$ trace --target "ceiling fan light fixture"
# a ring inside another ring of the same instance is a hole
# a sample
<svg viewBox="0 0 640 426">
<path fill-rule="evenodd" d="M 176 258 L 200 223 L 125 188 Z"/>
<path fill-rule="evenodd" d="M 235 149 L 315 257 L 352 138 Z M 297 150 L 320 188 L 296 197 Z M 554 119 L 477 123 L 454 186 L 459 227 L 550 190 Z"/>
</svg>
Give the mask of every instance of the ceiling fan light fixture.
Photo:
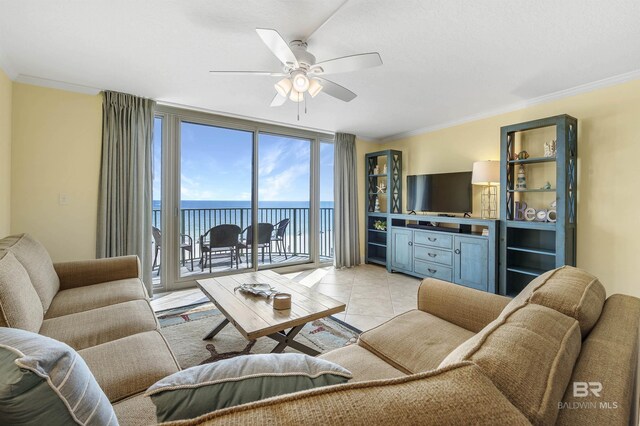
<svg viewBox="0 0 640 426">
<path fill-rule="evenodd" d="M 317 80 L 313 79 L 311 79 L 309 85 L 308 92 L 311 96 L 313 98 L 319 93 L 322 91 L 323 87 Z"/>
<path fill-rule="evenodd" d="M 292 83 L 295 90 L 302 93 L 308 90 L 310 83 L 308 78 L 303 71 L 296 71 L 291 74 Z"/>
<path fill-rule="evenodd" d="M 276 89 L 277 93 L 283 97 L 287 97 L 289 94 L 292 88 L 292 84 L 290 79 L 288 78 L 284 78 L 274 85 L 275 89 Z"/>
<path fill-rule="evenodd" d="M 297 91 L 294 87 L 294 89 L 292 89 L 290 95 L 289 94 L 289 99 L 294 102 L 301 102 L 304 100 L 304 96 L 303 92 L 301 92 Z"/>
</svg>

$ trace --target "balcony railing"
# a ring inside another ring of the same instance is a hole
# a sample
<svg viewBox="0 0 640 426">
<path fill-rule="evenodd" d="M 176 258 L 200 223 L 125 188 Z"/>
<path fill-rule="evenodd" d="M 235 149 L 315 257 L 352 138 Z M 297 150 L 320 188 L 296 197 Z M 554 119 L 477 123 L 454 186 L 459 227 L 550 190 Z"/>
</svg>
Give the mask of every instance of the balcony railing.
<svg viewBox="0 0 640 426">
<path fill-rule="evenodd" d="M 180 233 L 191 236 L 194 244 L 194 258 L 200 258 L 199 237 L 215 226 L 223 224 L 237 224 L 243 231 L 251 222 L 251 208 L 212 208 L 208 209 L 180 209 Z M 309 208 L 272 207 L 274 208 L 258 208 L 258 223 L 264 222 L 274 224 L 288 217 L 290 221 L 285 233 L 284 242 L 286 253 L 294 255 L 310 255 L 311 251 L 309 240 L 310 227 L 309 218 Z M 334 251 L 333 240 L 334 208 L 320 208 L 318 245 L 320 257 L 333 258 Z M 153 226 L 161 228 L 161 210 L 153 209 L 152 214 Z"/>
</svg>

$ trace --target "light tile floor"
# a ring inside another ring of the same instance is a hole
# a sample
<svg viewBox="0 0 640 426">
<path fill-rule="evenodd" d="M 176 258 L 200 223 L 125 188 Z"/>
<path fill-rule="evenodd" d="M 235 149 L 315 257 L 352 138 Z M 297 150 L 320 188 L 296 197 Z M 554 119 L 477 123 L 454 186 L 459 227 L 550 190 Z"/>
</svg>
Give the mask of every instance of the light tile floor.
<svg viewBox="0 0 640 426">
<path fill-rule="evenodd" d="M 343 302 L 347 305 L 345 312 L 333 315 L 337 319 L 341 320 L 363 331 L 374 327 L 399 314 L 417 308 L 417 290 L 421 280 L 397 273 L 388 273 L 385 268 L 375 265 L 362 265 L 352 268 L 338 269 L 327 267 L 284 275 L 297 282 Z M 155 295 L 151 303 L 155 311 L 163 310 L 196 303 L 206 302 L 207 299 L 198 288 Z"/>
</svg>

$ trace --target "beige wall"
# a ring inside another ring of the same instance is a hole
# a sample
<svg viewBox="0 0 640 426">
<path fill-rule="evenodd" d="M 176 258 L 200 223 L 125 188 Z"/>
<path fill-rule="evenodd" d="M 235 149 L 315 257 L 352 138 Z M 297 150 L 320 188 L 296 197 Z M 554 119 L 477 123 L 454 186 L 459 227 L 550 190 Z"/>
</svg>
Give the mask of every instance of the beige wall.
<svg viewBox="0 0 640 426">
<path fill-rule="evenodd" d="M 55 261 L 95 258 L 98 187 L 101 150 L 101 97 L 14 83 L 13 88 L 13 127 L 11 189 L 11 233 L 29 232 L 44 244 Z M 68 200 L 67 204 L 60 204 L 59 195 L 66 194 Z"/>
<path fill-rule="evenodd" d="M 501 126 L 564 113 L 574 116 L 579 120 L 578 161 L 578 231 L 577 266 L 590 271 L 602 280 L 609 294 L 622 293 L 640 296 L 640 279 L 634 265 L 640 255 L 640 229 L 639 225 L 640 199 L 636 192 L 640 176 L 640 84 L 639 80 L 480 120 L 445 129 L 393 141 L 376 146 L 373 150 L 390 148 L 403 150 L 404 172 L 411 174 L 471 170 L 473 161 L 499 158 L 500 130 Z M 476 201 L 474 211 L 478 210 Z M 360 161 L 364 164 L 363 154 Z"/>
<path fill-rule="evenodd" d="M 10 234 L 10 212 L 11 190 L 11 161 L 12 109 L 12 82 L 4 72 L 0 68 L 0 238 Z"/>
</svg>

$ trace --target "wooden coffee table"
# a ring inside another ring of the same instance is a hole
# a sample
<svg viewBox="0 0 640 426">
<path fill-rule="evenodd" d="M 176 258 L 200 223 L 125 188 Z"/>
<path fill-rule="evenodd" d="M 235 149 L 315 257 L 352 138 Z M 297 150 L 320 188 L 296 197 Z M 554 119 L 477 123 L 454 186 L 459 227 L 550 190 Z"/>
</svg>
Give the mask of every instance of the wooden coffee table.
<svg viewBox="0 0 640 426">
<path fill-rule="evenodd" d="M 279 342 L 271 353 L 280 353 L 288 346 L 304 353 L 315 356 L 319 352 L 294 340 L 296 336 L 308 322 L 334 314 L 345 310 L 345 304 L 292 281 L 272 271 L 255 272 L 198 280 L 197 285 L 225 316 L 224 320 L 202 339 L 209 340 L 220 332 L 228 323 L 232 323 L 246 339 L 251 340 L 266 336 Z M 292 295 L 291 309 L 283 310 L 274 310 L 270 299 L 234 291 L 236 287 L 249 283 L 266 283 L 283 293 L 288 293 Z"/>
</svg>

